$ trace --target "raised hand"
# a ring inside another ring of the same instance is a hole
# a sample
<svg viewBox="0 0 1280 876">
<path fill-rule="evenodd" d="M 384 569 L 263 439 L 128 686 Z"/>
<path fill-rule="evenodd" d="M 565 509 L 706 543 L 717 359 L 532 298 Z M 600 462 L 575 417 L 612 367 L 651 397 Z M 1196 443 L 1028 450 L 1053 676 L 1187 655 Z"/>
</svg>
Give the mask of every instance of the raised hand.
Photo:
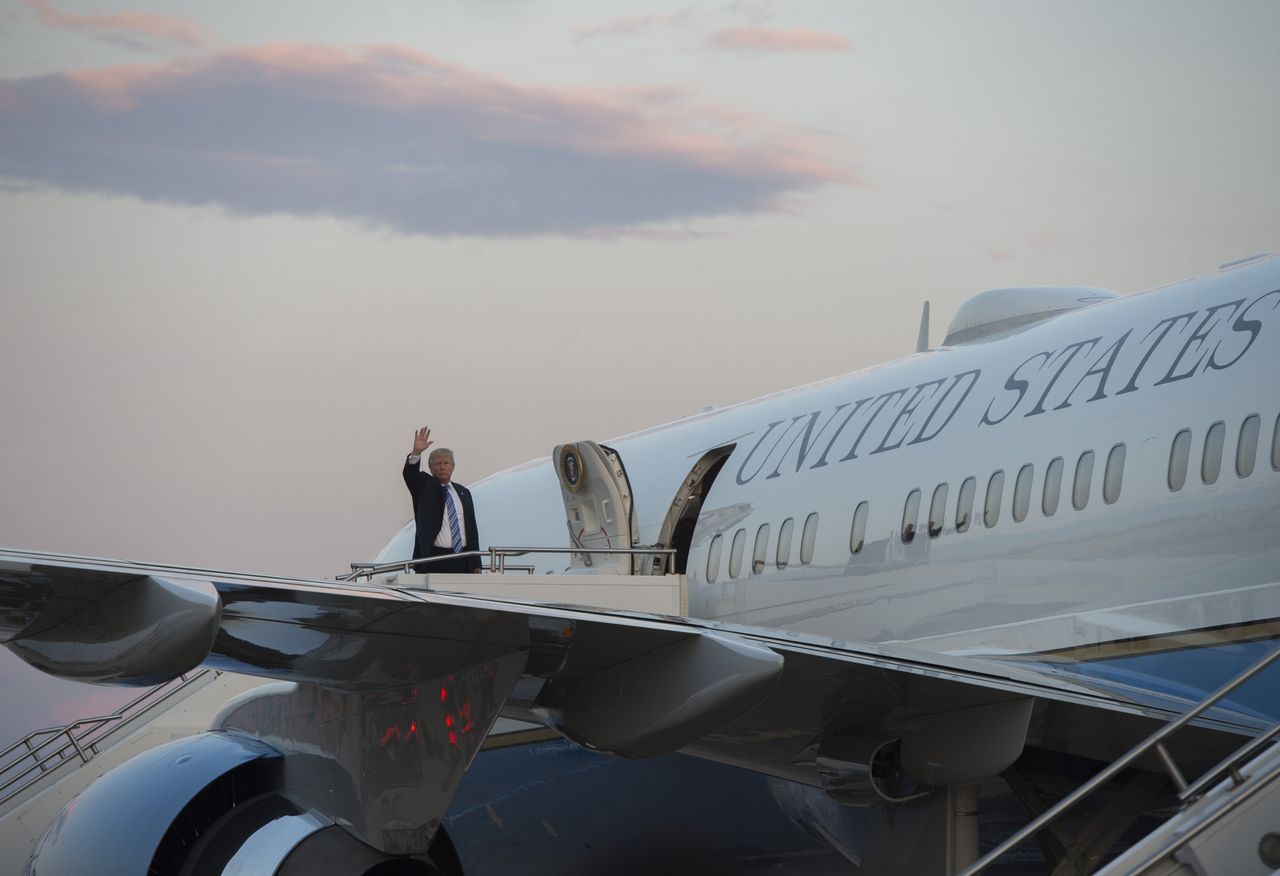
<svg viewBox="0 0 1280 876">
<path fill-rule="evenodd" d="M 424 452 L 435 442 L 429 441 L 430 429 L 424 426 L 415 432 L 412 455 L 420 455 Z"/>
</svg>

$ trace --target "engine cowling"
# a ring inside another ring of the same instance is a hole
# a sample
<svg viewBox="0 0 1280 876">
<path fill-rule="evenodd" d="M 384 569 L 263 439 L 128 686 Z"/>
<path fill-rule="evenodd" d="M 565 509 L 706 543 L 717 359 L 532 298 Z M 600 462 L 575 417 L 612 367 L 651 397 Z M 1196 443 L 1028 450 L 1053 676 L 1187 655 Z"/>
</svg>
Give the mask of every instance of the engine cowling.
<svg viewBox="0 0 1280 876">
<path fill-rule="evenodd" d="M 24 872 L 30 876 L 107 872 L 124 876 L 170 873 L 182 876 L 216 876 L 248 872 L 288 876 L 320 872 L 352 876 L 399 874 L 406 876 L 460 876 L 461 870 L 446 833 L 440 829 L 427 856 L 390 856 L 359 841 L 323 813 L 301 806 L 282 791 L 282 755 L 259 740 L 213 731 L 171 742 L 139 755 L 96 781 L 64 808 L 41 839 Z"/>
</svg>

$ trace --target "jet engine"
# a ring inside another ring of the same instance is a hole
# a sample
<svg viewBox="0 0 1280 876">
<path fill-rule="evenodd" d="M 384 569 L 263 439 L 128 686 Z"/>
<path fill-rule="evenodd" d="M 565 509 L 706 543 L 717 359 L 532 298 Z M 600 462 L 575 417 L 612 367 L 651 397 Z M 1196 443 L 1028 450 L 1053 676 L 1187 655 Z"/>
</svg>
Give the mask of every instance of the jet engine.
<svg viewBox="0 0 1280 876">
<path fill-rule="evenodd" d="M 240 873 L 289 875 L 323 873 L 353 876 L 461 876 L 461 866 L 443 827 L 436 831 L 427 855 L 389 855 L 359 841 L 332 818 L 293 799 L 283 788 L 283 756 L 264 742 L 230 733 L 211 732 L 171 742 L 141 754 L 99 779 L 65 807 L 43 836 L 25 870 L 26 876 L 58 876 L 62 874 L 109 873 L 122 875 L 173 874 L 177 876 L 223 876 Z"/>
</svg>

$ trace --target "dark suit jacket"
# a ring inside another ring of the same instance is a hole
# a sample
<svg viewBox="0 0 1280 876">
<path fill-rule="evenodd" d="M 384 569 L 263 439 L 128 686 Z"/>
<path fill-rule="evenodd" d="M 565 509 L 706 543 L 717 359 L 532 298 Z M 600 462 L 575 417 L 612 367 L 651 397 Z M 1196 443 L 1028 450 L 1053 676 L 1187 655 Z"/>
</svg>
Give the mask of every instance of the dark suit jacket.
<svg viewBox="0 0 1280 876">
<path fill-rule="evenodd" d="M 443 487 L 433 476 L 421 470 L 406 459 L 402 475 L 412 497 L 416 528 L 414 558 L 431 557 L 435 540 L 443 525 L 445 513 Z M 470 491 L 454 481 L 453 486 L 461 502 L 465 518 L 464 551 L 479 550 L 479 539 L 473 502 Z M 475 571 L 481 568 L 481 560 L 479 556 L 466 558 L 468 571 Z"/>
</svg>

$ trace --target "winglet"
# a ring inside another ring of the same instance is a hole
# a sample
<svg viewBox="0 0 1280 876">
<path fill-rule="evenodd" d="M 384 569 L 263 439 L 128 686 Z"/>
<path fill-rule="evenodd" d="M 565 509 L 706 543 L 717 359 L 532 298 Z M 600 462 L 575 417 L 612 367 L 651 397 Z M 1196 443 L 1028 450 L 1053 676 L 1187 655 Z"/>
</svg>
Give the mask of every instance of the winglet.
<svg viewBox="0 0 1280 876">
<path fill-rule="evenodd" d="M 916 352 L 927 352 L 929 349 L 929 319 L 930 305 L 928 300 L 924 300 L 916 347 Z"/>
</svg>

